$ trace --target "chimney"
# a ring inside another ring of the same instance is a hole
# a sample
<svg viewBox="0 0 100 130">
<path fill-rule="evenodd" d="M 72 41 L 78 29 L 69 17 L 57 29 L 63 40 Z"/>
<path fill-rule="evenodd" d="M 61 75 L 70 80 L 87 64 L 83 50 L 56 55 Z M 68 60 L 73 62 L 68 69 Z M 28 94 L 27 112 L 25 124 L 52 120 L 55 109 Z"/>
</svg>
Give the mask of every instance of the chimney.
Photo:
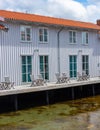
<svg viewBox="0 0 100 130">
<path fill-rule="evenodd" d="M 98 20 L 97 21 L 97 25 L 99 25 L 100 27 L 100 19 Z"/>
</svg>

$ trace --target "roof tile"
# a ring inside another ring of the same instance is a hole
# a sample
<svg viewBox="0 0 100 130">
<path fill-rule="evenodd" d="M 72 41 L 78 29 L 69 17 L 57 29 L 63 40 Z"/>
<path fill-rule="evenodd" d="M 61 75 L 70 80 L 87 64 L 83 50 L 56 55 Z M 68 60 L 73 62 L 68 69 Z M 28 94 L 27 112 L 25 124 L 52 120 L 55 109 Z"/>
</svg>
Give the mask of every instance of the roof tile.
<svg viewBox="0 0 100 130">
<path fill-rule="evenodd" d="M 15 20 L 19 20 L 17 21 L 22 20 L 20 21 L 34 22 L 48 24 L 50 24 L 62 26 L 68 26 L 73 27 L 84 28 L 91 29 L 100 30 L 100 26 L 99 26 L 96 24 L 87 22 L 83 22 L 71 20 L 58 18 L 43 16 L 32 14 L 23 13 L 17 12 L 8 11 L 4 10 L 0 10 L 0 17 L 2 17 L 6 19 Z"/>
</svg>

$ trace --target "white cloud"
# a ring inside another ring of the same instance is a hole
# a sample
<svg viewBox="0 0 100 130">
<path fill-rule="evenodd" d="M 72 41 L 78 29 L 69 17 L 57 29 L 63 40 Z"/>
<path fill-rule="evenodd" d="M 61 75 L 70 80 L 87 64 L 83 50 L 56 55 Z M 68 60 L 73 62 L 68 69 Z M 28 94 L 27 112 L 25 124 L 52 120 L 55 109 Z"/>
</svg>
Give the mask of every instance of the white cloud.
<svg viewBox="0 0 100 130">
<path fill-rule="evenodd" d="M 54 15 L 60 17 L 68 18 L 80 20 L 80 19 L 83 20 L 87 20 L 87 17 L 86 10 L 82 4 L 78 2 L 71 0 L 65 0 L 67 1 L 63 0 L 48 0 L 49 4 L 49 9 L 48 7 L 49 11 L 50 12 Z"/>
<path fill-rule="evenodd" d="M 83 21 L 87 21 L 94 22 L 98 19 L 99 19 L 100 15 L 100 1 L 98 0 L 87 0 L 87 6 L 85 3 L 85 5 L 81 3 L 76 0 L 16 0 L 0 0 L 0 9 L 5 9 L 9 10 L 18 11 L 33 13 L 45 15 L 57 17 L 71 19 Z"/>
</svg>

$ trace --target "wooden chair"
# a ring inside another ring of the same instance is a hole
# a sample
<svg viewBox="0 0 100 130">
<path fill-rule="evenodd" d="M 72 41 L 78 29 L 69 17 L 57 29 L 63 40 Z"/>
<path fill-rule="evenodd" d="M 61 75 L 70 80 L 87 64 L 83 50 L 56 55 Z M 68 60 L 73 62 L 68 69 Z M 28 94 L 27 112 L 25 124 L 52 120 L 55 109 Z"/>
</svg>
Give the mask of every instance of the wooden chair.
<svg viewBox="0 0 100 130">
<path fill-rule="evenodd" d="M 77 81 L 82 81 L 83 80 L 83 76 L 78 72 L 77 73 Z"/>
<path fill-rule="evenodd" d="M 54 74 L 56 75 L 57 82 L 55 83 L 59 84 L 57 83 L 62 83 L 62 78 L 59 73 Z"/>
<path fill-rule="evenodd" d="M 1 82 L 0 84 L 0 90 L 2 90 L 3 89 L 2 84 Z"/>
<path fill-rule="evenodd" d="M 32 75 L 34 74 L 30 75 L 31 83 L 31 87 L 34 86 L 36 86 L 36 80 L 34 79 L 34 75 Z"/>
<path fill-rule="evenodd" d="M 84 72 L 83 70 L 82 74 L 83 80 L 88 80 L 90 77 L 90 75 L 87 75 L 85 70 Z"/>
<path fill-rule="evenodd" d="M 9 77 L 4 77 L 4 82 L 2 82 L 2 88 L 5 89 L 9 89 L 14 88 L 14 82 L 11 82 Z"/>
<path fill-rule="evenodd" d="M 38 86 L 42 86 L 45 85 L 43 84 L 47 82 L 43 79 L 43 78 L 41 74 L 39 74 L 38 77 L 38 79 L 36 79 L 36 85 Z"/>
<path fill-rule="evenodd" d="M 70 83 L 70 78 L 66 76 L 68 75 L 66 73 L 62 73 L 62 81 L 63 83 L 67 83 L 69 81 Z"/>
</svg>

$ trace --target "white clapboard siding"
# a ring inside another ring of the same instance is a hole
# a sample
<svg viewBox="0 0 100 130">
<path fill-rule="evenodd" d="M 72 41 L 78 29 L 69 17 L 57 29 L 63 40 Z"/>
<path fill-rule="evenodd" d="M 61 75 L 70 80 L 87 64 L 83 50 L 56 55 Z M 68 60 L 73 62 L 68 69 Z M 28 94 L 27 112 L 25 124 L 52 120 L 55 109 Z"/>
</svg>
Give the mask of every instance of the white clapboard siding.
<svg viewBox="0 0 100 130">
<path fill-rule="evenodd" d="M 49 27 L 49 40 L 48 44 L 40 44 L 38 41 L 38 26 L 32 26 L 32 42 L 30 43 L 21 43 L 20 40 L 20 25 L 16 24 L 10 24 L 11 23 L 7 24 L 7 26 L 9 28 L 8 32 L 0 31 L 0 80 L 2 81 L 4 80 L 4 76 L 9 76 L 11 80 L 15 82 L 15 85 L 20 85 L 22 84 L 21 79 L 21 56 L 24 55 L 31 55 L 32 57 L 32 71 L 36 77 L 37 74 L 39 74 L 39 55 L 48 55 L 49 57 L 49 77 L 50 81 L 56 81 L 55 73 L 58 72 L 58 68 L 57 43 L 57 33 L 59 29 Z M 100 63 L 100 39 L 98 39 L 96 31 L 89 31 L 89 44 L 88 46 L 84 45 L 82 45 L 82 30 L 77 30 L 77 44 L 75 45 L 70 45 L 69 42 L 69 36 L 68 29 L 64 29 L 60 32 L 59 36 L 60 40 L 60 69 L 61 73 L 65 71 L 68 75 L 69 77 L 69 55 L 77 55 L 78 59 L 78 71 L 82 71 L 80 65 L 81 59 L 81 55 L 89 55 L 89 70 L 91 77 L 93 77 L 98 76 L 98 72 L 100 68 L 100 65 L 98 66 Z M 40 50 L 38 51 L 40 52 L 35 52 L 36 49 Z M 81 54 L 80 51 L 80 50 L 82 50 Z"/>
</svg>

